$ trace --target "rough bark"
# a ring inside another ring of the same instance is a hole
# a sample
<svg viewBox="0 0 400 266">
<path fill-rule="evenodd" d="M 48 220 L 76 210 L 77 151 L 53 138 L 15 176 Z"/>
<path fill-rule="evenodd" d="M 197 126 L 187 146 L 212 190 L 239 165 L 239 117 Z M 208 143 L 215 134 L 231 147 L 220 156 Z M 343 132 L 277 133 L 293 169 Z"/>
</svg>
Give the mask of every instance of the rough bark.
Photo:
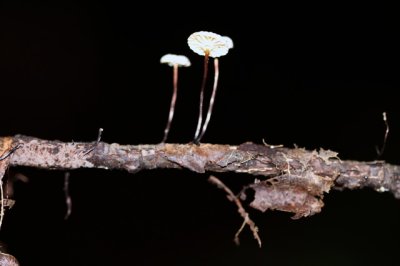
<svg viewBox="0 0 400 266">
<path fill-rule="evenodd" d="M 245 199 L 247 189 L 253 189 L 255 194 L 250 206 L 262 211 L 274 209 L 295 213 L 293 219 L 311 215 L 319 212 L 323 206 L 323 197 L 331 188 L 340 189 L 357 189 L 368 187 L 380 192 L 390 191 L 396 198 L 400 198 L 400 166 L 388 164 L 382 161 L 365 162 L 353 161 L 342 161 L 338 158 L 337 153 L 327 150 L 311 151 L 301 148 L 289 148 L 258 144 L 248 142 L 237 146 L 213 144 L 178 144 L 128 145 L 110 144 L 102 142 L 72 142 L 68 143 L 56 140 L 44 140 L 28 136 L 16 135 L 17 136 L 0 138 L 0 147 L 5 147 L 6 142 L 10 150 L 19 147 L 5 159 L 6 150 L 0 154 L 0 158 L 6 160 L 10 167 L 23 166 L 59 170 L 66 170 L 82 168 L 124 169 L 132 174 L 142 170 L 160 168 L 188 169 L 197 173 L 218 172 L 246 173 L 255 177 L 254 183 L 245 185 L 240 198 Z"/>
<path fill-rule="evenodd" d="M 0 252 L 0 265 L 3 266 L 18 266 L 19 264 L 16 258 L 13 256 L 9 254 Z"/>
</svg>

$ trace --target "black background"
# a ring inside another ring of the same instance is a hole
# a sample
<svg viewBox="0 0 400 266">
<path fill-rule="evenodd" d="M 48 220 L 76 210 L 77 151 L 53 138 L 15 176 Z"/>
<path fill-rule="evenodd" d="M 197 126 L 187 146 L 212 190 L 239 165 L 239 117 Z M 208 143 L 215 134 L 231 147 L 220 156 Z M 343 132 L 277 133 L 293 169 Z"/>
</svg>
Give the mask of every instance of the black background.
<svg viewBox="0 0 400 266">
<path fill-rule="evenodd" d="M 269 4 L 231 3 L 217 10 L 213 2 L 195 2 L 180 4 L 148 2 L 140 3 L 119 1 L 101 2 L 60 2 L 55 3 L 2 1 L 0 8 L 0 72 L 1 136 L 20 134 L 66 141 L 94 141 L 99 127 L 104 128 L 103 141 L 124 144 L 152 144 L 161 140 L 167 117 L 172 88 L 172 69 L 158 62 L 165 53 L 183 54 L 190 58 L 192 67 L 180 69 L 179 92 L 174 121 L 170 134 L 169 142 L 186 143 L 192 140 L 196 124 L 203 58 L 192 52 L 185 41 L 194 31 L 207 30 L 232 37 L 235 46 L 220 62 L 220 80 L 214 112 L 204 142 L 236 145 L 248 141 L 304 147 L 311 150 L 321 148 L 337 151 L 342 160 L 377 160 L 376 147 L 382 145 L 385 128 L 381 112 L 387 112 L 391 131 L 382 160 L 398 165 L 400 114 L 397 92 L 399 85 L 399 50 L 397 19 L 391 7 L 365 6 L 273 6 Z M 223 192 L 207 182 L 208 175 L 174 170 L 152 170 L 133 175 L 126 172 L 84 169 L 71 172 L 72 216 L 66 221 L 63 188 L 63 172 L 14 167 L 6 174 L 6 178 L 20 172 L 29 178 L 29 183 L 15 182 L 15 207 L 7 212 L 0 234 L 0 240 L 23 265 L 362 265 L 395 265 L 399 246 L 400 203 L 391 195 L 370 190 L 333 192 L 326 195 L 322 214 L 294 221 L 288 213 L 248 211 L 260 229 L 263 246 L 260 250 L 247 227 L 242 234 L 240 247 L 235 246 L 232 240 L 242 221 L 234 205 L 227 200 Z M 236 191 L 254 178 L 246 175 L 218 174 L 217 176 Z"/>
</svg>

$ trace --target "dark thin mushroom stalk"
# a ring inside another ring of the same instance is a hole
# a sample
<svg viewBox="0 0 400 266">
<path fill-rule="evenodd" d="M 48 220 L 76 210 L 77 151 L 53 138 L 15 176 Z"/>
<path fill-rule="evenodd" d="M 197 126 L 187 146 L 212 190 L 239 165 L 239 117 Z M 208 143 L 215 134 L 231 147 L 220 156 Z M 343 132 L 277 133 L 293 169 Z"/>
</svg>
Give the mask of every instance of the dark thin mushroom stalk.
<svg viewBox="0 0 400 266">
<path fill-rule="evenodd" d="M 178 69 L 180 66 L 189 67 L 191 64 L 189 60 L 186 56 L 180 55 L 171 54 L 167 54 L 162 57 L 161 58 L 160 62 L 168 64 L 168 65 L 173 67 L 173 92 L 170 105 L 170 109 L 167 124 L 164 131 L 164 136 L 161 143 L 165 143 L 168 137 L 168 136 L 173 118 L 178 91 Z"/>
<path fill-rule="evenodd" d="M 218 57 L 223 56 L 227 54 L 230 47 L 228 42 L 226 38 L 218 34 L 212 32 L 204 31 L 200 31 L 194 33 L 189 36 L 188 40 L 188 44 L 191 50 L 200 55 L 204 56 L 204 67 L 202 83 L 200 93 L 199 115 L 198 120 L 197 126 L 194 138 L 194 143 L 199 144 L 201 139 L 205 132 L 206 126 L 200 131 L 202 129 L 203 115 L 204 93 L 207 81 L 208 71 L 208 62 L 210 57 L 217 59 Z M 214 64 L 215 73 L 214 74 L 214 89 L 213 91 L 214 99 L 212 95 L 210 102 L 209 110 L 210 114 L 207 115 L 209 121 L 211 115 L 212 105 L 210 109 L 210 105 L 214 104 L 215 93 L 218 82 L 219 72 L 218 60 Z"/>
</svg>

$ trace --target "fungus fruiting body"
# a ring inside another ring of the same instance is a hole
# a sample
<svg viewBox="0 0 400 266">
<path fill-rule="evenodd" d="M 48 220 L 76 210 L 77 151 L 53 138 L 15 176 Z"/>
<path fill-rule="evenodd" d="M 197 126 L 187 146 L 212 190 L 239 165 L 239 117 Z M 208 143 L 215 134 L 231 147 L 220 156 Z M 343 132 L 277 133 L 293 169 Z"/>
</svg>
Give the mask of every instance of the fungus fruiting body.
<svg viewBox="0 0 400 266">
<path fill-rule="evenodd" d="M 200 31 L 194 33 L 189 36 L 188 40 L 188 44 L 191 49 L 196 53 L 200 55 L 204 56 L 204 70 L 202 83 L 200 93 L 199 115 L 198 122 L 194 138 L 194 143 L 199 144 L 206 130 L 211 117 L 211 115 L 215 100 L 219 77 L 219 62 L 218 58 L 227 54 L 229 50 L 233 47 L 233 41 L 229 37 L 220 35 L 212 32 L 204 31 Z M 209 57 L 214 58 L 214 78 L 213 89 L 208 108 L 207 116 L 203 126 L 202 128 L 203 113 L 204 91 L 206 86 L 208 69 L 208 65 Z"/>
<path fill-rule="evenodd" d="M 170 105 L 170 109 L 167 123 L 166 127 L 164 131 L 164 136 L 162 140 L 162 143 L 166 142 L 169 132 L 173 118 L 178 91 L 178 69 L 180 66 L 189 67 L 191 64 L 189 60 L 186 56 L 180 55 L 171 54 L 167 54 L 160 58 L 160 63 L 164 63 L 169 65 L 173 67 L 173 92 Z"/>
</svg>

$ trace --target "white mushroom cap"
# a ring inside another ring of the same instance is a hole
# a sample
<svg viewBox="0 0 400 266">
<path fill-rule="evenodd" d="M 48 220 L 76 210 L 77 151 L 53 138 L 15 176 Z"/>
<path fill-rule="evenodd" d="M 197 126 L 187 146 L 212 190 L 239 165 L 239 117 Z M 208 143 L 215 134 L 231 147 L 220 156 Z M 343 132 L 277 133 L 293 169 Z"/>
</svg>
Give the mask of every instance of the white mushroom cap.
<svg viewBox="0 0 400 266">
<path fill-rule="evenodd" d="M 234 46 L 233 41 L 230 37 L 226 36 L 222 36 L 222 37 L 225 41 L 227 46 L 228 46 L 229 49 L 232 49 Z"/>
<path fill-rule="evenodd" d="M 204 56 L 207 52 L 210 57 L 214 57 L 214 58 L 226 55 L 230 47 L 226 40 L 220 35 L 212 32 L 204 31 L 200 31 L 194 33 L 189 36 L 188 40 L 188 44 L 191 50 L 200 55 Z"/>
<path fill-rule="evenodd" d="M 189 67 L 191 65 L 190 61 L 186 56 L 173 54 L 167 54 L 163 56 L 162 56 L 160 60 L 160 63 L 165 63 L 169 65 L 170 66 L 178 65 L 179 66 Z"/>
</svg>

